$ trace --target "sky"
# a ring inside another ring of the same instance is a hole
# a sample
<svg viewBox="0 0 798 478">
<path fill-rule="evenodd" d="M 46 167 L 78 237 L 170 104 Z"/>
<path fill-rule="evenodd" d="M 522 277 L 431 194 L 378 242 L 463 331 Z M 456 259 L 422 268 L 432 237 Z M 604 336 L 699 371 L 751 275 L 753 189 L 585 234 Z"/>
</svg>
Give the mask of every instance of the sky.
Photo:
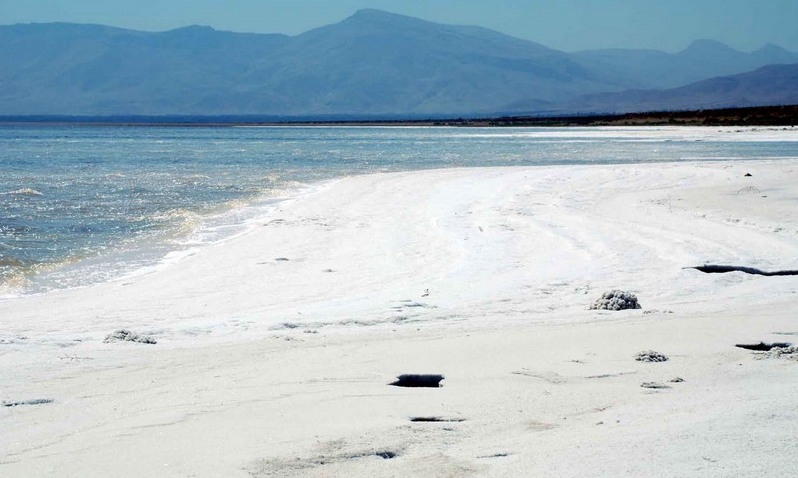
<svg viewBox="0 0 798 478">
<path fill-rule="evenodd" d="M 373 8 L 449 24 L 477 25 L 567 51 L 601 48 L 651 48 L 674 52 L 684 48 L 694 39 L 714 39 L 748 52 L 771 42 L 798 53 L 798 0 L 0 0 L 0 24 L 51 22 L 95 23 L 147 31 L 163 31 L 194 24 L 211 26 L 219 30 L 262 33 L 280 33 L 295 35 L 316 27 L 340 21 L 362 8 Z"/>
</svg>

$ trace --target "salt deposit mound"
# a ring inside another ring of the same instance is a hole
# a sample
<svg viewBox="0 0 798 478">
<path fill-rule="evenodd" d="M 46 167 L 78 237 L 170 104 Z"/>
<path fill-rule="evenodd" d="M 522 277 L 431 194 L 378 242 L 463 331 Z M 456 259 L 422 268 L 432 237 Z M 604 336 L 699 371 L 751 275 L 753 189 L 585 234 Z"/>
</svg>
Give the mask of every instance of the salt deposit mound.
<svg viewBox="0 0 798 478">
<path fill-rule="evenodd" d="M 617 290 L 611 290 L 613 291 L 606 292 L 590 306 L 590 309 L 595 310 L 614 310 L 614 311 L 630 309 L 640 309 L 641 307 L 636 296 L 628 292 Z"/>
<path fill-rule="evenodd" d="M 664 362 L 669 360 L 669 358 L 663 354 L 659 352 L 653 351 L 646 351 L 638 353 L 635 357 L 635 360 L 643 362 Z"/>
</svg>

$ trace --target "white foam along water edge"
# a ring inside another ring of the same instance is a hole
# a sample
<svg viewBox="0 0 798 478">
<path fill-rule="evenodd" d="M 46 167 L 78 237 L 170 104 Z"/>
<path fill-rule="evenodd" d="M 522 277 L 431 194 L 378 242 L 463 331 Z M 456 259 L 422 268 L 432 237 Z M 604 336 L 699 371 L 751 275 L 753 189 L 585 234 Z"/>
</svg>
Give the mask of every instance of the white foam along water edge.
<svg viewBox="0 0 798 478">
<path fill-rule="evenodd" d="M 0 287 L 0 302 L 26 296 L 45 294 L 54 290 L 66 290 L 86 287 L 105 282 L 121 282 L 154 273 L 192 256 L 204 247 L 229 241 L 246 234 L 261 226 L 264 220 L 276 209 L 301 197 L 330 186 L 342 178 L 334 178 L 307 184 L 297 183 L 290 187 L 269 191 L 249 200 L 236 200 L 231 207 L 201 217 L 194 228 L 180 237 L 172 238 L 161 236 L 152 241 L 148 247 L 135 250 L 127 250 L 123 247 L 90 257 L 54 265 L 52 271 L 46 271 L 26 279 L 33 287 L 17 289 Z M 69 280 L 75 275 L 83 275 L 94 271 L 93 279 Z M 54 286 L 53 280 L 59 281 Z"/>
<path fill-rule="evenodd" d="M 739 161 L 740 157 L 728 156 L 684 156 L 680 158 L 681 161 L 696 162 L 714 162 L 735 161 Z M 769 156 L 765 158 L 749 158 L 752 160 L 781 161 L 789 161 L 798 159 L 798 156 Z"/>
<path fill-rule="evenodd" d="M 671 141 L 711 141 L 734 142 L 767 142 L 776 140 L 784 142 L 798 142 L 798 127 L 695 127 L 673 126 L 641 127 L 600 127 L 575 127 L 568 129 L 576 139 L 566 140 L 571 142 L 584 141 L 584 142 L 613 140 L 621 142 L 634 142 L 655 143 Z M 517 138 L 534 139 L 559 138 L 563 136 L 562 132 L 548 128 L 533 128 L 526 131 L 495 131 L 488 133 L 465 133 L 452 135 L 452 137 L 493 139 L 502 138 Z"/>
</svg>

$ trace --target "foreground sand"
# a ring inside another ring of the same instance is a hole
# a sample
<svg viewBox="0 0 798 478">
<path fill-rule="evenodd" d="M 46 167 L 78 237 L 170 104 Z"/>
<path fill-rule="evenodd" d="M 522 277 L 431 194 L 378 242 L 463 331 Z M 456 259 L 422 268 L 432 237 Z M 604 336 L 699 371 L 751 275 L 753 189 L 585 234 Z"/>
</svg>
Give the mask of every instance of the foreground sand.
<svg viewBox="0 0 798 478">
<path fill-rule="evenodd" d="M 798 277 L 757 277 L 740 273 L 710 275 L 682 267 L 710 263 L 746 265 L 766 269 L 798 269 L 798 160 L 715 163 L 445 170 L 354 177 L 331 183 L 281 205 L 247 234 L 200 250 L 149 273 L 106 284 L 0 302 L 0 399 L 11 402 L 50 398 L 53 403 L 0 407 L 0 476 L 610 476 L 783 476 L 798 468 L 798 360 L 757 360 L 735 342 L 798 341 Z M 639 296 L 643 310 L 612 312 L 588 311 L 588 305 L 606 289 L 629 289 Z M 399 373 L 443 373 L 443 389 L 405 389 L 386 386 Z M 159 344 L 102 343 L 106 334 L 123 327 L 153 336 Z M 651 348 L 671 357 L 665 364 L 636 362 L 634 354 Z M 410 422 L 411 417 L 441 417 L 443 422 Z M 641 388 L 642 382 L 659 382 L 670 389 Z"/>
</svg>

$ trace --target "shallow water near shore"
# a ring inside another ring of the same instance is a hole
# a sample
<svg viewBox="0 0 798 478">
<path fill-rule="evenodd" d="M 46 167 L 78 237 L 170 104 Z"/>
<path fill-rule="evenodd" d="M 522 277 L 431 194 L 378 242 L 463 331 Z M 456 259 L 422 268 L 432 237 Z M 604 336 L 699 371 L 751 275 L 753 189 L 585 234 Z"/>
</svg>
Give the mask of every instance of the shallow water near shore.
<svg viewBox="0 0 798 478">
<path fill-rule="evenodd" d="M 450 167 L 634 163 L 789 158 L 798 156 L 798 129 L 658 128 L 513 128 L 249 127 L 244 128 L 29 126 L 0 126 L 0 298 L 84 285 L 116 278 L 180 256 L 191 249 L 242 232 L 278 202 L 320 182 L 354 174 Z"/>
</svg>

